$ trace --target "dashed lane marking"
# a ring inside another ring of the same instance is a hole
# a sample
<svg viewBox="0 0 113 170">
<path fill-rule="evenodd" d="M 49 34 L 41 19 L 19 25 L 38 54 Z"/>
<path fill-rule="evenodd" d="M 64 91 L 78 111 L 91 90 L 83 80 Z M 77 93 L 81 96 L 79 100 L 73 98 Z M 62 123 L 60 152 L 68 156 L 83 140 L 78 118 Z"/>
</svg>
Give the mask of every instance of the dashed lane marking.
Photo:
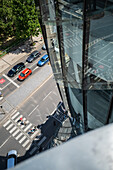
<svg viewBox="0 0 113 170">
<path fill-rule="evenodd" d="M 4 147 L 2 146 L 6 144 L 5 143 L 9 140 L 11 136 L 9 136 L 9 137 L 0 147 L 0 148 Z"/>
<path fill-rule="evenodd" d="M 52 92 L 53 91 L 50 91 L 43 100 L 44 101 Z"/>
<path fill-rule="evenodd" d="M 29 116 L 37 109 L 39 105 L 38 105 L 31 111 L 33 112 L 30 112 L 28 116 Z"/>
</svg>

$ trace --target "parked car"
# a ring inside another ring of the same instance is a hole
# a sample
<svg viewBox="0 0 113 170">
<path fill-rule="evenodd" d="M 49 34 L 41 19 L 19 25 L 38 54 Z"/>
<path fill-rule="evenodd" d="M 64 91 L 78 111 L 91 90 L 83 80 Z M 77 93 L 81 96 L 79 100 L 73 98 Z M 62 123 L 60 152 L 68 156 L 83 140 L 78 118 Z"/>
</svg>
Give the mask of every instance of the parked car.
<svg viewBox="0 0 113 170">
<path fill-rule="evenodd" d="M 49 58 L 47 54 L 45 55 L 38 61 L 37 66 L 42 66 L 48 62 L 49 60 Z"/>
<path fill-rule="evenodd" d="M 7 157 L 7 169 L 12 168 L 16 165 L 17 161 L 17 151 L 16 150 L 12 150 L 8 152 Z"/>
<path fill-rule="evenodd" d="M 16 65 L 10 70 L 9 71 L 7 75 L 10 77 L 12 77 L 16 74 L 22 70 L 24 69 L 22 68 L 26 68 L 25 67 L 24 63 L 20 62 L 22 63 L 19 63 Z"/>
<path fill-rule="evenodd" d="M 26 61 L 30 63 L 41 55 L 42 54 L 38 51 L 34 51 L 34 52 L 30 54 L 30 55 L 27 59 Z"/>
<path fill-rule="evenodd" d="M 27 68 L 26 69 L 22 71 L 20 75 L 18 76 L 18 80 L 22 81 L 26 79 L 29 75 L 33 74 L 32 73 L 31 69 Z"/>
</svg>

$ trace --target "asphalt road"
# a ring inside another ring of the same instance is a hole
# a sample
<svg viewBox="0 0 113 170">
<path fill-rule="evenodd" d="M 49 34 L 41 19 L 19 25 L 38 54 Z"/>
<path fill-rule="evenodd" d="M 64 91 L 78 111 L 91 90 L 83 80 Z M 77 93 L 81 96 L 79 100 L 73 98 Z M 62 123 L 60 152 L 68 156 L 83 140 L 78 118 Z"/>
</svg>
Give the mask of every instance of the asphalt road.
<svg viewBox="0 0 113 170">
<path fill-rule="evenodd" d="M 8 71 L 14 66 L 12 66 L 6 70 L 5 71 L 1 77 L 0 78 L 1 79 L 5 80 L 4 81 L 0 86 L 2 92 L 4 96 L 5 97 L 15 90 L 15 89 L 20 87 L 24 82 L 21 82 L 17 80 L 18 76 L 21 72 L 20 72 L 13 77 L 8 77 L 7 75 Z M 37 63 L 44 54 L 46 54 L 46 52 L 40 49 L 39 50 L 41 53 L 40 57 L 36 59 L 36 60 L 31 63 L 26 62 L 26 60 L 28 56 L 22 58 L 20 62 L 19 60 L 18 63 L 21 62 L 25 63 L 25 67 L 28 68 L 30 68 L 32 70 L 33 74 L 34 74 L 40 70 L 41 68 L 42 67 L 38 67 L 37 64 Z M 29 77 L 24 81 L 26 81 L 31 77 Z"/>
<path fill-rule="evenodd" d="M 46 65 L 42 67 L 38 67 L 37 64 L 38 61 L 46 52 L 39 49 L 39 51 L 41 51 L 41 56 L 32 63 L 27 63 L 26 60 L 27 56 L 20 61 L 17 62 L 24 62 L 26 66 L 27 67 L 32 69 L 33 73 L 33 74 L 24 81 L 20 83 L 17 79 L 19 73 L 15 76 L 12 78 L 7 77 L 7 73 L 10 68 L 4 71 L 3 75 L 0 78 L 1 79 L 3 78 L 4 82 L 1 85 L 1 89 L 4 96 L 4 98 L 1 102 L 1 104 L 5 108 L 6 106 L 7 112 L 1 121 L 0 128 L 0 168 L 1 170 L 6 168 L 6 158 L 7 152 L 13 149 L 17 150 L 18 154 L 18 162 L 27 158 L 28 158 L 34 154 L 37 148 L 33 142 L 33 141 L 38 140 L 34 138 L 39 135 L 39 138 L 42 134 L 38 128 L 32 135 L 29 131 L 35 127 L 33 126 L 37 126 L 43 124 L 47 121 L 47 116 L 53 114 L 53 113 L 57 107 L 58 104 L 61 99 L 60 98 L 54 78 L 52 74 L 51 67 L 50 65 L 46 64 Z M 26 123 L 26 125 L 22 125 L 19 121 L 19 120 L 21 116 Z"/>
<path fill-rule="evenodd" d="M 9 115 L 6 120 L 2 122 L 0 129 L 0 134 L 1 138 L 0 143 L 0 151 L 2 166 L 4 169 L 4 160 L 6 160 L 6 155 L 8 151 L 12 149 L 16 149 L 18 152 L 18 157 L 20 157 L 24 156 L 27 151 L 26 157 L 27 156 L 28 157 L 33 155 L 36 147 L 32 143 L 32 142 L 35 138 L 37 135 L 41 136 L 39 129 L 33 134 L 29 134 L 30 130 L 31 129 L 35 126 L 42 124 L 44 124 L 47 120 L 47 116 L 52 114 L 55 110 L 60 100 L 61 100 L 59 95 L 57 89 L 53 76 L 52 76 L 46 81 L 32 94 L 23 102 L 19 108 L 19 109 L 14 111 L 13 114 Z M 27 125 L 21 125 L 18 121 L 22 116 L 23 118 L 27 123 Z"/>
</svg>

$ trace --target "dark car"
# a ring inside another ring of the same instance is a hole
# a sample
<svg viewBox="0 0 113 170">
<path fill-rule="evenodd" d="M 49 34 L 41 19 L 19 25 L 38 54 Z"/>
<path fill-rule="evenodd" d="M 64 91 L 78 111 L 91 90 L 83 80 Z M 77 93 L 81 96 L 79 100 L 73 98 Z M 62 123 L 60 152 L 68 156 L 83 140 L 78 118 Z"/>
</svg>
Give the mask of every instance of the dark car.
<svg viewBox="0 0 113 170">
<path fill-rule="evenodd" d="M 20 62 L 22 63 L 19 63 L 12 68 L 8 73 L 7 75 L 10 77 L 12 77 L 19 72 L 25 68 L 25 67 L 24 63 Z"/>
<path fill-rule="evenodd" d="M 46 64 L 49 60 L 49 58 L 47 54 L 45 55 L 38 61 L 37 66 L 42 66 Z"/>
<path fill-rule="evenodd" d="M 30 54 L 30 55 L 27 59 L 26 61 L 30 63 L 41 55 L 42 54 L 38 51 L 34 51 L 34 52 Z"/>
</svg>

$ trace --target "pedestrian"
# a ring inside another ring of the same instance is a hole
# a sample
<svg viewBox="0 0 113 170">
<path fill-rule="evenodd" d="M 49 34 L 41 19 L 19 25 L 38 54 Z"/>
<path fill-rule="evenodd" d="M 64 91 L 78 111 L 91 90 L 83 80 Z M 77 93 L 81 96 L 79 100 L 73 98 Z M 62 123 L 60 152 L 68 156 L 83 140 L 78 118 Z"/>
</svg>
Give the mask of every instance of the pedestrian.
<svg viewBox="0 0 113 170">
<path fill-rule="evenodd" d="M 25 127 L 27 124 L 27 122 L 25 120 L 24 123 Z"/>
<path fill-rule="evenodd" d="M 21 121 L 21 125 L 24 125 L 24 123 L 25 122 Z"/>
<path fill-rule="evenodd" d="M 31 133 L 34 133 L 34 129 L 31 129 Z"/>
<path fill-rule="evenodd" d="M 23 118 L 21 116 L 20 120 L 21 122 Z"/>
</svg>

